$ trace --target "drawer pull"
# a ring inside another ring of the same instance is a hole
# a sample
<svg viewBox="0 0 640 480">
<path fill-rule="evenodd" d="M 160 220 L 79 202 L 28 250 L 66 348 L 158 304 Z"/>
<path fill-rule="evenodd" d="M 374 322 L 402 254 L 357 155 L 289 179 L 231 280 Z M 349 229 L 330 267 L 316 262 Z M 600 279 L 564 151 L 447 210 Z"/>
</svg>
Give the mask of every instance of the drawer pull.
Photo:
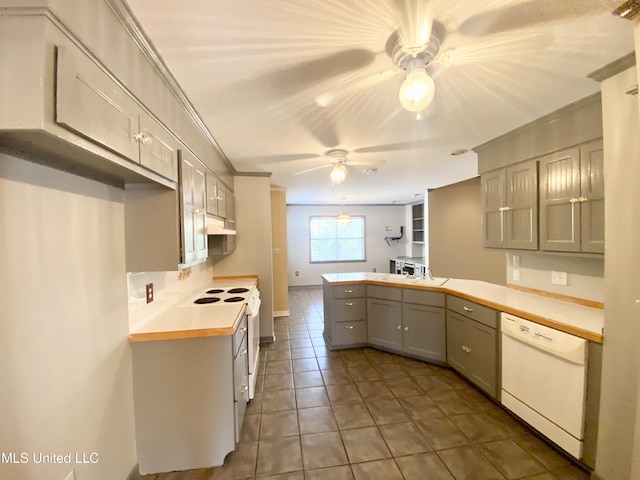
<svg viewBox="0 0 640 480">
<path fill-rule="evenodd" d="M 467 312 L 473 312 L 473 309 L 469 307 L 465 306 L 463 306 L 463 309 Z"/>
<path fill-rule="evenodd" d="M 402 329 L 401 325 L 397 325 L 397 329 L 400 330 Z"/>
<path fill-rule="evenodd" d="M 404 327 L 404 331 L 406 332 L 410 329 L 408 327 Z"/>
<path fill-rule="evenodd" d="M 243 333 L 247 332 L 247 327 L 245 326 L 246 327 L 243 327 L 239 330 Z"/>
<path fill-rule="evenodd" d="M 243 348 L 240 352 L 240 355 L 243 356 L 247 354 L 247 348 Z"/>
<path fill-rule="evenodd" d="M 351 330 L 355 328 L 353 325 L 346 325 L 345 327 L 346 329 L 350 329 Z"/>
<path fill-rule="evenodd" d="M 350 302 L 345 302 L 345 305 L 348 306 L 354 306 L 354 303 Z"/>
<path fill-rule="evenodd" d="M 471 353 L 471 348 L 467 346 L 462 345 L 464 346 L 461 347 L 463 351 L 467 353 Z"/>
<path fill-rule="evenodd" d="M 351 294 L 349 293 L 354 293 L 354 290 L 345 290 L 344 293 L 348 293 Z"/>
<path fill-rule="evenodd" d="M 247 392 L 248 390 L 248 386 L 246 385 L 242 385 L 240 389 L 240 393 L 243 394 Z"/>
</svg>

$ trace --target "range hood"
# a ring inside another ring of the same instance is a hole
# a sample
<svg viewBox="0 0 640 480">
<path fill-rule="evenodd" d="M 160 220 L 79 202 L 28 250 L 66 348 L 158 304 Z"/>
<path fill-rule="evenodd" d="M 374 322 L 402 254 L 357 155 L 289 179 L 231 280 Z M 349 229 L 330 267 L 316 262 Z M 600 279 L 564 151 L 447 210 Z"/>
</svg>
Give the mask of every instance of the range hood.
<svg viewBox="0 0 640 480">
<path fill-rule="evenodd" d="M 225 228 L 225 224 L 223 220 L 218 218 L 207 216 L 207 235 L 236 235 L 236 230 L 233 230 Z"/>
</svg>

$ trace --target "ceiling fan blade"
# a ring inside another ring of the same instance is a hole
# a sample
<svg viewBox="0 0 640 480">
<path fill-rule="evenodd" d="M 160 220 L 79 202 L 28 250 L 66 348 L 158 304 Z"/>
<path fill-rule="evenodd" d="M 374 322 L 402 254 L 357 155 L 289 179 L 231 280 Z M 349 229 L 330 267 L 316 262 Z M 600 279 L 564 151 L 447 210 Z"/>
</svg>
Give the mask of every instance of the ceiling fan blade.
<svg viewBox="0 0 640 480">
<path fill-rule="evenodd" d="M 354 153 L 378 153 L 405 150 L 416 149 L 438 145 L 438 140 L 429 139 L 428 140 L 404 142 L 393 143 L 395 144 L 377 145 L 358 148 L 353 150 Z"/>
<path fill-rule="evenodd" d="M 424 50 L 430 40 L 432 27 L 434 18 L 433 9 L 434 0 L 393 0 L 394 5 L 400 14 L 401 24 L 398 30 L 398 38 L 403 51 L 406 53 L 417 53 Z"/>
<path fill-rule="evenodd" d="M 298 63 L 286 68 L 271 73 L 262 78 L 262 81 L 268 84 L 273 88 L 287 93 L 300 90 L 312 85 L 354 70 L 364 68 L 375 60 L 376 54 L 370 50 L 359 48 L 345 50 L 319 58 Z"/>
<path fill-rule="evenodd" d="M 567 0 L 563 1 L 553 0 L 532 0 L 525 2 L 506 6 L 476 15 L 464 21 L 457 31 L 468 36 L 481 36 L 510 31 L 534 26 L 546 23 L 577 19 L 587 16 L 611 12 L 620 2 L 616 0 Z"/>
<path fill-rule="evenodd" d="M 338 99 L 346 95 L 351 94 L 363 89 L 369 88 L 389 80 L 403 71 L 398 69 L 380 72 L 370 76 L 353 81 L 343 87 L 320 95 L 315 98 L 315 102 L 318 106 L 327 107 L 333 104 Z"/>
<path fill-rule="evenodd" d="M 324 165 L 316 167 L 298 172 L 297 172 L 293 175 L 299 175 L 311 172 L 317 170 L 329 167 L 333 167 L 335 165 L 331 164 L 327 164 L 325 165 Z"/>
</svg>

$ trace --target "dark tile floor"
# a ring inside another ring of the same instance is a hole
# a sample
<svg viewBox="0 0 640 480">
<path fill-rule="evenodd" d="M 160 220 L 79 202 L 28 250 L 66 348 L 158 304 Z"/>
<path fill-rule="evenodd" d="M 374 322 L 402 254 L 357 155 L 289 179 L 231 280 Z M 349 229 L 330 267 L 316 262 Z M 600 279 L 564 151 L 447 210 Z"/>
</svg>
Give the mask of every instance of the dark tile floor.
<svg viewBox="0 0 640 480">
<path fill-rule="evenodd" d="M 323 340 L 322 289 L 318 288 L 291 288 L 289 297 L 291 316 L 275 320 L 276 342 L 262 347 L 258 392 L 248 406 L 240 444 L 227 458 L 223 467 L 143 476 L 139 480 L 230 480 L 253 479 L 308 480 L 492 480 L 516 479 L 539 480 L 587 480 L 588 475 L 471 386 L 452 370 L 369 348 L 332 351 L 326 348 Z"/>
</svg>

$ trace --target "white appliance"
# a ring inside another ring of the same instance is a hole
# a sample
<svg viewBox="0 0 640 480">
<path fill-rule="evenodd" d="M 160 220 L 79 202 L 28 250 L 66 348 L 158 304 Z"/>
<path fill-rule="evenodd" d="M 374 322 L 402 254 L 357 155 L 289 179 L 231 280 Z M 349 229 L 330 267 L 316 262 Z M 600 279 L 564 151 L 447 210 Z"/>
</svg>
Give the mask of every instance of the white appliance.
<svg viewBox="0 0 640 480">
<path fill-rule="evenodd" d="M 247 329 L 249 384 L 249 400 L 254 398 L 258 367 L 259 357 L 260 328 L 259 311 L 261 303 L 259 291 L 257 287 L 249 286 L 237 286 L 231 287 L 218 286 L 209 288 L 195 296 L 190 297 L 178 305 L 180 307 L 191 307 L 200 305 L 213 306 L 226 303 L 241 302 L 246 303 Z"/>
<path fill-rule="evenodd" d="M 587 340 L 505 313 L 501 314 L 502 354 L 502 383 L 501 402 L 507 408 L 574 457 L 580 460 L 583 448 L 586 389 Z"/>
</svg>

